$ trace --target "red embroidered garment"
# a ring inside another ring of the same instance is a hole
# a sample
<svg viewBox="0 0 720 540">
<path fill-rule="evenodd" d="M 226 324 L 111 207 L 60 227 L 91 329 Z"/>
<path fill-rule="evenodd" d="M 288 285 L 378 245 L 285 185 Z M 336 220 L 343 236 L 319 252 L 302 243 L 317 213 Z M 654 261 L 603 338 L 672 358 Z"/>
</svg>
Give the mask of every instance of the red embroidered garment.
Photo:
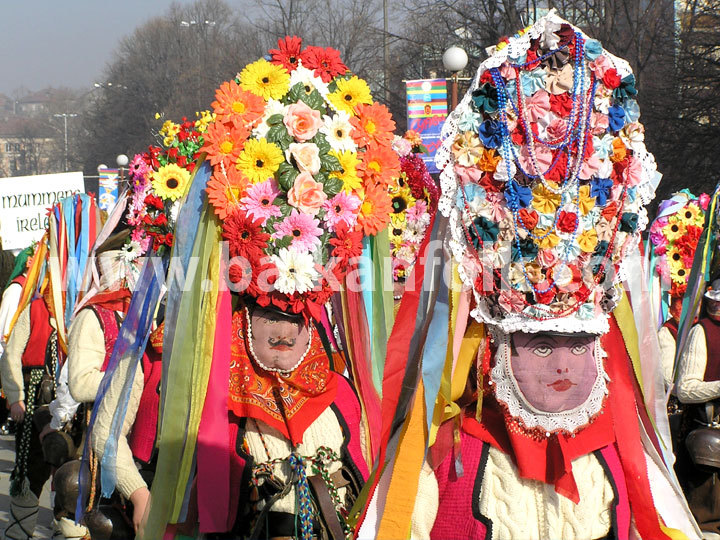
<svg viewBox="0 0 720 540">
<path fill-rule="evenodd" d="M 282 433 L 295 445 L 301 443 L 304 432 L 334 400 L 337 392 L 337 376 L 330 368 L 330 363 L 317 332 L 312 333 L 312 343 L 308 353 L 300 365 L 287 377 L 263 370 L 252 361 L 246 339 L 246 323 L 243 311 L 233 313 L 230 374 L 228 407 L 238 418 L 249 417 L 261 420 Z M 276 396 L 281 397 L 283 410 L 279 408 Z"/>
</svg>

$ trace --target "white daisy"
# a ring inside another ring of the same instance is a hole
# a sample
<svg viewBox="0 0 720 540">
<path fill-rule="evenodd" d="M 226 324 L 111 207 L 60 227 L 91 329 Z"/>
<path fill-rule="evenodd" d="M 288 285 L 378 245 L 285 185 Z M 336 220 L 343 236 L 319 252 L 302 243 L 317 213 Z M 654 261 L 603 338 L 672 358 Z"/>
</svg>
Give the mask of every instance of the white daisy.
<svg viewBox="0 0 720 540">
<path fill-rule="evenodd" d="M 324 98 L 329 94 L 328 83 L 324 83 L 320 77 L 315 76 L 313 71 L 299 65 L 290 75 L 290 88 L 291 88 L 298 83 L 302 83 L 306 87 L 306 91 L 314 89 L 318 91 L 320 95 Z"/>
<path fill-rule="evenodd" d="M 336 152 L 349 151 L 354 152 L 357 150 L 357 146 L 351 136 L 352 126 L 350 123 L 350 117 L 347 112 L 341 111 L 332 116 L 325 115 L 323 118 L 323 126 L 319 129 L 326 137 L 327 141 Z"/>
<path fill-rule="evenodd" d="M 278 276 L 274 284 L 275 288 L 281 293 L 290 295 L 296 292 L 300 294 L 304 293 L 312 289 L 314 280 L 318 279 L 319 275 L 315 268 L 315 262 L 311 253 L 299 253 L 293 250 L 286 248 L 281 248 L 277 255 L 271 256 L 272 261 L 278 269 Z"/>
<path fill-rule="evenodd" d="M 131 262 L 141 256 L 143 252 L 142 248 L 139 242 L 134 240 L 132 240 L 125 244 L 121 249 L 120 258 L 125 262 Z"/>
</svg>

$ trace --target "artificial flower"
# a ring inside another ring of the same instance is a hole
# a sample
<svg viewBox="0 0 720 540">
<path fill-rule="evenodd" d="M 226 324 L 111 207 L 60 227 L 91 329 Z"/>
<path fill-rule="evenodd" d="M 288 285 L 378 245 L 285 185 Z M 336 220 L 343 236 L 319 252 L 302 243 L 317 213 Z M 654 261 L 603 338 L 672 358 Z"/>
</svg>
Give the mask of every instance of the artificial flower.
<svg viewBox="0 0 720 540">
<path fill-rule="evenodd" d="M 663 227 L 662 231 L 667 240 L 671 242 L 675 242 L 686 233 L 686 227 L 684 223 L 678 220 L 667 223 L 669 224 Z"/>
<path fill-rule="evenodd" d="M 372 104 L 372 98 L 369 87 L 365 81 L 353 75 L 350 79 L 337 79 L 337 89 L 326 97 L 330 103 L 338 111 L 344 111 L 353 116 L 355 113 L 355 107 L 359 104 Z"/>
<path fill-rule="evenodd" d="M 362 255 L 362 243 L 363 235 L 362 231 L 353 229 L 342 222 L 338 222 L 335 231 L 335 237 L 330 239 L 329 242 L 333 247 L 332 256 L 342 259 L 348 259 L 358 257 Z"/>
<path fill-rule="evenodd" d="M 359 104 L 355 107 L 356 116 L 351 118 L 350 122 L 354 129 L 351 134 L 355 142 L 359 146 L 367 146 L 371 141 L 381 145 L 389 145 L 392 140 L 395 124 L 389 111 L 385 105 L 375 103 L 371 105 Z"/>
<path fill-rule="evenodd" d="M 470 239 L 476 250 L 479 250 L 483 248 L 485 242 L 493 243 L 497 240 L 499 232 L 499 226 L 497 222 L 494 222 L 482 216 L 477 216 L 468 228 L 470 237 Z"/>
<path fill-rule="evenodd" d="M 642 181 L 643 171 L 641 162 L 633 156 L 630 156 L 627 160 L 627 165 L 624 170 L 622 176 L 627 186 L 632 187 L 639 185 Z"/>
<path fill-rule="evenodd" d="M 518 160 L 522 169 L 530 174 L 538 175 L 542 174 L 543 175 L 549 171 L 553 161 L 553 154 L 551 150 L 544 146 L 539 146 L 534 149 L 534 161 L 531 157 L 529 147 L 524 145 L 521 149 Z"/>
<path fill-rule="evenodd" d="M 211 104 L 214 110 L 216 117 L 215 122 L 218 123 L 230 122 L 237 126 L 244 128 L 257 122 L 262 116 L 264 111 L 265 103 L 261 97 L 243 89 L 238 83 L 233 80 L 224 83 L 217 89 L 215 94 L 216 100 Z"/>
<path fill-rule="evenodd" d="M 393 139 L 392 144 L 392 148 L 400 157 L 404 157 L 410 155 L 412 151 L 412 144 L 406 138 L 400 137 L 396 135 Z"/>
<path fill-rule="evenodd" d="M 357 220 L 357 211 L 361 204 L 360 200 L 356 195 L 347 193 L 343 190 L 322 205 L 326 212 L 325 217 L 329 230 L 335 230 L 339 223 L 343 223 L 348 227 L 354 227 Z"/>
<path fill-rule="evenodd" d="M 546 250 L 554 247 L 560 242 L 560 238 L 550 229 L 535 229 L 534 233 L 536 237 L 535 241 L 540 249 Z"/>
<path fill-rule="evenodd" d="M 496 171 L 497 166 L 501 158 L 501 156 L 493 149 L 483 149 L 483 153 L 479 160 L 477 165 L 480 170 L 492 173 Z"/>
<path fill-rule="evenodd" d="M 224 240 L 228 242 L 229 253 L 230 257 L 242 257 L 249 260 L 256 260 L 261 258 L 265 249 L 269 246 L 267 243 L 271 236 L 261 230 L 261 220 L 254 220 L 241 211 L 237 211 L 224 219 L 222 236 Z"/>
<path fill-rule="evenodd" d="M 588 253 L 593 253 L 596 248 L 598 241 L 598 232 L 594 229 L 589 229 L 584 231 L 579 235 L 578 234 L 577 242 L 583 252 Z"/>
<path fill-rule="evenodd" d="M 291 237 L 290 250 L 302 253 L 310 252 L 320 247 L 321 244 L 319 236 L 324 232 L 319 227 L 320 222 L 309 214 L 293 210 L 290 215 L 283 220 L 276 223 L 273 238 L 280 239 L 287 237 Z"/>
<path fill-rule="evenodd" d="M 319 111 L 311 108 L 301 100 L 288 106 L 284 114 L 283 122 L 287 129 L 289 135 L 293 137 L 300 142 L 305 142 L 313 138 L 320 128 L 322 124 L 321 115 Z"/>
<path fill-rule="evenodd" d="M 571 211 L 562 210 L 558 213 L 556 227 L 559 232 L 567 233 L 571 233 L 575 231 L 579 223 L 578 215 Z"/>
<path fill-rule="evenodd" d="M 591 185 L 584 185 L 579 188 L 579 193 L 578 208 L 582 215 L 586 215 L 595 207 L 596 197 L 590 195 L 591 189 Z"/>
<path fill-rule="evenodd" d="M 247 179 L 238 171 L 233 167 L 217 171 L 215 171 L 208 182 L 206 190 L 208 194 L 208 201 L 211 203 L 216 214 L 220 220 L 224 220 L 237 209 L 243 196 L 248 183 Z"/>
<path fill-rule="evenodd" d="M 482 156 L 483 148 L 478 137 L 475 133 L 468 132 L 464 132 L 457 135 L 453 143 L 452 148 L 456 163 L 464 167 L 473 167 L 479 161 Z"/>
<path fill-rule="evenodd" d="M 327 199 L 327 196 L 323 189 L 323 184 L 314 180 L 311 174 L 307 172 L 302 172 L 296 178 L 291 188 L 288 192 L 288 203 L 299 210 L 299 211 L 315 217 Z"/>
<path fill-rule="evenodd" d="M 273 284 L 276 290 L 283 294 L 290 295 L 296 293 L 302 294 L 310 291 L 313 287 L 313 282 L 319 277 L 312 254 L 305 252 L 300 252 L 285 248 L 281 248 L 277 255 L 272 255 L 271 259 L 277 269 L 277 277 Z"/>
<path fill-rule="evenodd" d="M 386 226 L 389 220 L 389 216 L 392 212 L 392 207 L 390 197 L 386 189 L 379 185 L 371 184 L 365 187 L 359 214 L 358 217 L 358 224 L 362 229 L 365 235 L 375 235 Z"/>
<path fill-rule="evenodd" d="M 287 71 L 284 67 L 273 64 L 262 58 L 246 66 L 239 75 L 240 83 L 242 88 L 266 100 L 271 99 L 279 99 L 285 95 L 289 89 L 289 75 Z"/>
<path fill-rule="evenodd" d="M 214 122 L 209 125 L 204 137 L 204 143 L 200 150 L 206 153 L 211 165 L 215 166 L 222 163 L 225 168 L 233 168 L 240 154 L 249 135 L 249 133 L 245 127 L 230 123 Z"/>
<path fill-rule="evenodd" d="M 338 152 L 345 152 L 343 151 L 356 152 L 357 146 L 351 135 L 353 127 L 350 121 L 350 114 L 344 111 L 340 111 L 335 114 L 330 116 L 326 115 L 323 118 L 323 125 L 319 131 L 325 135 L 326 140 L 330 145 L 332 149 Z"/>
<path fill-rule="evenodd" d="M 591 181 L 590 188 L 590 196 L 594 197 L 597 204 L 604 207 L 610 195 L 611 190 L 613 186 L 613 181 L 608 178 L 596 178 Z"/>
<path fill-rule="evenodd" d="M 539 90 L 544 89 L 546 85 L 545 82 L 547 74 L 545 70 L 541 68 L 537 68 L 527 72 L 523 72 L 521 78 L 521 83 L 522 91 L 525 96 L 530 96 Z M 514 88 L 514 85 L 510 86 Z"/>
<path fill-rule="evenodd" d="M 249 139 L 238 157 L 236 163 L 237 168 L 253 183 L 262 182 L 272 177 L 277 170 L 280 164 L 286 160 L 281 149 L 276 145 L 263 138 L 261 139 Z"/>
<path fill-rule="evenodd" d="M 466 109 L 461 116 L 458 121 L 458 127 L 459 131 L 464 132 L 476 132 L 478 129 L 483 119 L 481 115 L 470 109 Z"/>
<path fill-rule="evenodd" d="M 607 115 L 609 124 L 609 129 L 614 132 L 620 131 L 625 124 L 625 113 L 621 106 L 617 105 L 613 105 L 613 106 L 609 108 Z"/>
<path fill-rule="evenodd" d="M 489 83 L 485 83 L 480 85 L 477 89 L 472 92 L 472 102 L 480 113 L 494 114 L 498 109 L 498 93 L 496 88 Z"/>
<path fill-rule="evenodd" d="M 267 221 L 270 217 L 278 217 L 282 215 L 280 208 L 274 204 L 275 199 L 280 195 L 280 190 L 275 180 L 271 178 L 262 182 L 248 185 L 245 196 L 241 200 L 241 205 L 246 214 L 251 218 L 255 220 L 260 220 L 263 227 Z"/>
<path fill-rule="evenodd" d="M 152 185 L 155 192 L 161 198 L 174 201 L 183 196 L 190 177 L 189 171 L 173 163 L 168 163 L 152 174 Z"/>
<path fill-rule="evenodd" d="M 332 150 L 328 153 L 337 158 L 340 164 L 340 170 L 330 172 L 330 177 L 337 178 L 343 183 L 343 191 L 350 192 L 360 188 L 362 185 L 362 181 L 358 175 L 358 170 L 360 163 L 356 153 L 352 151 L 338 151 Z"/>
<path fill-rule="evenodd" d="M 290 87 L 292 88 L 298 84 L 301 84 L 305 92 L 309 97 L 316 90 L 324 99 L 329 92 L 328 84 L 314 74 L 314 72 L 302 66 L 300 66 L 290 73 Z"/>
<path fill-rule="evenodd" d="M 529 187 L 519 185 L 516 181 L 513 180 L 506 183 L 504 194 L 505 199 L 509 207 L 515 211 L 516 209 L 525 208 L 533 202 L 533 194 Z"/>
<path fill-rule="evenodd" d="M 613 90 L 613 96 L 617 101 L 623 102 L 629 98 L 634 97 L 638 93 L 635 87 L 635 77 L 632 73 L 623 77 L 618 87 Z"/>
<path fill-rule="evenodd" d="M 269 52 L 272 58 L 273 63 L 284 67 L 288 72 L 292 72 L 298 67 L 301 55 L 302 42 L 301 38 L 294 36 L 287 36 L 278 40 L 278 49 L 270 49 Z"/>
<path fill-rule="evenodd" d="M 288 147 L 286 154 L 287 161 L 290 162 L 292 158 L 300 172 L 305 172 L 311 175 L 316 175 L 320 171 L 321 165 L 318 146 L 313 143 L 291 143 Z"/>
<path fill-rule="evenodd" d="M 370 143 L 365 152 L 361 153 L 360 173 L 366 182 L 386 186 L 394 178 L 400 175 L 400 165 L 398 157 L 389 146 L 383 146 L 376 143 Z"/>
<path fill-rule="evenodd" d="M 539 90 L 528 99 L 526 101 L 526 110 L 529 116 L 530 122 L 537 122 L 547 114 L 550 110 L 550 98 L 548 93 L 543 90 Z"/>
<path fill-rule="evenodd" d="M 145 182 L 149 173 L 151 172 L 151 169 L 141 154 L 136 154 L 128 167 L 128 174 L 139 186 L 139 182 Z"/>
<path fill-rule="evenodd" d="M 553 182 L 547 182 L 548 187 L 541 183 L 536 186 L 532 191 L 533 196 L 532 205 L 539 212 L 547 214 L 553 214 L 556 210 L 561 201 L 560 194 L 555 192 L 558 188 L 557 184 Z"/>
<path fill-rule="evenodd" d="M 343 63 L 337 50 L 332 48 L 325 48 L 309 46 L 302 52 L 301 56 L 302 64 L 307 68 L 314 71 L 314 74 L 322 79 L 324 83 L 328 83 L 337 76 L 345 74 L 348 70 L 347 66 Z"/>
<path fill-rule="evenodd" d="M 490 119 L 484 121 L 481 125 L 478 131 L 478 135 L 484 146 L 488 148 L 497 148 L 501 146 L 502 142 L 502 133 L 500 123 L 495 120 Z"/>
</svg>

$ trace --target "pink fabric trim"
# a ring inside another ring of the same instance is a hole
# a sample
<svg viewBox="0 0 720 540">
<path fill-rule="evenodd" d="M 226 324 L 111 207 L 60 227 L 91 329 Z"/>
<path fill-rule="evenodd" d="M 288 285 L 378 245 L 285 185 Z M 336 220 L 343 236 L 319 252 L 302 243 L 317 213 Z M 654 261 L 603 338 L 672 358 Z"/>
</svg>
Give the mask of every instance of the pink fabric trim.
<svg viewBox="0 0 720 540">
<path fill-rule="evenodd" d="M 336 397 L 334 402 L 348 427 L 352 435 L 347 447 L 352 460 L 358 468 L 364 480 L 367 480 L 369 473 L 368 467 L 362 452 L 359 438 L 362 431 L 362 414 L 358 399 L 355 393 L 345 377 L 337 376 L 338 384 Z"/>
<path fill-rule="evenodd" d="M 625 476 L 616 446 L 614 443 L 601 449 L 600 452 L 610 470 L 611 480 L 617 492 L 617 498 L 613 509 L 615 533 L 618 540 L 628 540 L 629 536 L 631 520 L 631 513 L 628 496 Z"/>
<path fill-rule="evenodd" d="M 459 297 L 458 307 L 456 319 L 456 326 L 455 333 L 453 337 L 453 372 L 454 372 L 465 332 L 467 328 L 470 304 L 470 290 L 462 291 Z"/>
<path fill-rule="evenodd" d="M 479 502 L 473 500 L 475 483 L 480 465 L 484 444 L 481 440 L 461 432 L 461 457 L 463 465 L 464 476 L 457 478 L 454 463 L 456 457 L 454 452 L 449 452 L 435 472 L 439 490 L 438 505 L 438 513 L 430 535 L 431 539 L 444 540 L 484 540 L 487 534 L 487 527 L 473 515 L 473 510 Z"/>
<path fill-rule="evenodd" d="M 206 397 L 198 433 L 197 452 L 197 480 L 200 533 L 229 531 L 235 519 L 235 512 L 231 511 L 230 483 L 231 479 L 230 462 L 230 448 L 223 442 L 229 440 L 230 429 L 227 405 L 227 398 L 229 390 L 229 367 L 231 336 L 231 308 L 230 291 L 226 289 L 219 293 L 218 309 L 212 362 Z"/>
</svg>

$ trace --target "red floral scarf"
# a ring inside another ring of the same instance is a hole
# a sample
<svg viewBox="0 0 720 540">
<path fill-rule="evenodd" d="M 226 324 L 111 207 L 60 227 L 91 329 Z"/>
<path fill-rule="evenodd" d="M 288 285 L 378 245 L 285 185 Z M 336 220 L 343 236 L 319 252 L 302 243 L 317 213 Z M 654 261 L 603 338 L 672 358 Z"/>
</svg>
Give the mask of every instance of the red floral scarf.
<svg viewBox="0 0 720 540">
<path fill-rule="evenodd" d="M 252 362 L 246 340 L 246 323 L 243 311 L 233 313 L 228 409 L 239 418 L 249 417 L 261 420 L 279 431 L 289 439 L 294 446 L 301 442 L 305 431 L 334 400 L 337 392 L 337 376 L 330 368 L 330 363 L 317 332 L 313 332 L 310 350 L 300 365 L 287 377 L 264 370 Z M 283 410 L 278 406 L 277 397 L 282 398 Z"/>
</svg>

